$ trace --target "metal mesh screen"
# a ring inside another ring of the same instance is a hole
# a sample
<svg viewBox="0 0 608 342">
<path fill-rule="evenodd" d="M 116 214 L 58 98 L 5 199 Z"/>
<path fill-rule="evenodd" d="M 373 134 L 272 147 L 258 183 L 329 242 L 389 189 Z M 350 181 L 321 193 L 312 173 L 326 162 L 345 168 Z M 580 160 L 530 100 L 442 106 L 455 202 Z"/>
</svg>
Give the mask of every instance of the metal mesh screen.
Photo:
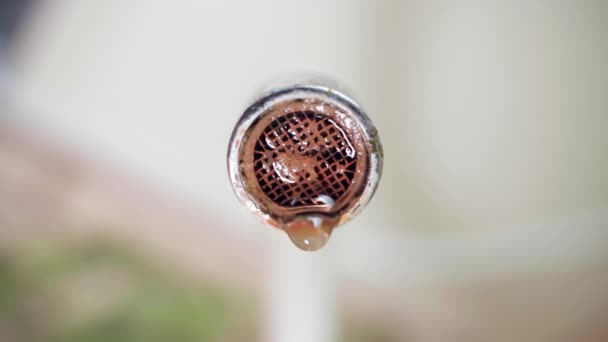
<svg viewBox="0 0 608 342">
<path fill-rule="evenodd" d="M 299 111 L 283 115 L 270 122 L 259 137 L 255 145 L 254 156 L 254 171 L 261 190 L 276 204 L 286 207 L 295 207 L 313 205 L 331 204 L 341 198 L 351 185 L 356 171 L 357 155 L 344 130 L 328 116 L 311 111 Z"/>
</svg>

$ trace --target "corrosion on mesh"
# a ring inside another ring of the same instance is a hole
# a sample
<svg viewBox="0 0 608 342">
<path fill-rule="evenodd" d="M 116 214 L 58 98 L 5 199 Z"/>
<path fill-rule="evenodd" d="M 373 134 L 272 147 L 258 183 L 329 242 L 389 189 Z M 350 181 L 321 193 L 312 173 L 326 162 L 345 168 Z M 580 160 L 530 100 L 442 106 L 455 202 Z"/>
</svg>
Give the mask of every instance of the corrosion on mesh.
<svg viewBox="0 0 608 342">
<path fill-rule="evenodd" d="M 368 155 L 358 127 L 349 122 L 344 109 L 332 104 L 315 99 L 305 101 L 297 99 L 276 105 L 261 116 L 248 132 L 246 141 L 240 151 L 242 164 L 241 172 L 247 181 L 248 187 L 256 196 L 261 204 L 275 212 L 295 212 L 303 210 L 318 210 L 329 213 L 339 211 L 361 193 L 363 181 L 367 175 Z"/>
</svg>

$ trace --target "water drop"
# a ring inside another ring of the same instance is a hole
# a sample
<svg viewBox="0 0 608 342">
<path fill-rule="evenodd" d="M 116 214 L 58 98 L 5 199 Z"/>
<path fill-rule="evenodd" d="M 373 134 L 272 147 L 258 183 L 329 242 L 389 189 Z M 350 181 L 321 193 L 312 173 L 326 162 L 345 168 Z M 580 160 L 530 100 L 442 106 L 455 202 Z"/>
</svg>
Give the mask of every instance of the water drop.
<svg viewBox="0 0 608 342">
<path fill-rule="evenodd" d="M 272 140 L 267 137 L 265 137 L 265 141 L 269 148 L 270 147 L 272 149 L 276 148 L 276 146 L 272 141 Z M 274 132 L 275 135 L 278 133 Z"/>
<path fill-rule="evenodd" d="M 329 221 L 317 216 L 308 216 L 306 217 L 298 217 L 293 220 L 283 227 L 283 229 L 288 235 L 292 242 L 300 249 L 306 251 L 316 251 L 323 247 L 327 242 L 333 230 L 334 225 L 329 222 Z"/>
<path fill-rule="evenodd" d="M 322 194 L 318 196 L 316 200 L 331 208 L 335 205 L 335 201 L 329 196 L 325 194 Z"/>
<path fill-rule="evenodd" d="M 290 183 L 292 184 L 296 182 L 296 176 L 294 171 L 297 171 L 287 165 L 287 161 L 283 159 L 279 159 L 276 161 L 272 163 L 273 167 L 276 172 L 276 174 L 283 182 Z"/>
</svg>

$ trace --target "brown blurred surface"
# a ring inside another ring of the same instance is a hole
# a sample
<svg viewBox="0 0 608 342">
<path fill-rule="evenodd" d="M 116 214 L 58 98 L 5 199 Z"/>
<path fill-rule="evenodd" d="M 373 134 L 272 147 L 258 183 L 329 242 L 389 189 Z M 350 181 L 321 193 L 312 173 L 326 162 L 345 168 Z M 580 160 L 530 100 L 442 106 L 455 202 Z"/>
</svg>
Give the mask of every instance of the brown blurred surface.
<svg viewBox="0 0 608 342">
<path fill-rule="evenodd" d="M 225 286 L 240 288 L 250 293 L 258 292 L 263 283 L 261 277 L 265 272 L 260 260 L 266 256 L 256 246 L 242 245 L 214 229 L 212 234 L 205 234 L 208 225 L 216 224 L 213 216 L 195 212 L 185 204 L 163 192 L 77 153 L 77 149 L 68 148 L 44 133 L 29 131 L 15 123 L 3 122 L 0 127 L 0 220 L 3 248 L 26 245 L 28 241 L 70 241 L 77 244 L 104 237 L 126 242 L 129 248 L 157 256 L 153 259 L 169 268 L 203 279 L 211 278 Z M 605 267 L 539 274 L 442 284 L 439 280 L 431 286 L 408 286 L 405 290 L 378 288 L 345 278 L 339 283 L 339 301 L 344 309 L 344 322 L 364 322 L 372 337 L 392 339 L 409 338 L 419 341 L 459 340 L 526 341 L 601 341 L 607 336 L 608 316 L 608 279 Z M 122 278 L 112 274 L 100 277 Z M 354 333 L 351 338 L 356 342 L 359 335 Z"/>
</svg>

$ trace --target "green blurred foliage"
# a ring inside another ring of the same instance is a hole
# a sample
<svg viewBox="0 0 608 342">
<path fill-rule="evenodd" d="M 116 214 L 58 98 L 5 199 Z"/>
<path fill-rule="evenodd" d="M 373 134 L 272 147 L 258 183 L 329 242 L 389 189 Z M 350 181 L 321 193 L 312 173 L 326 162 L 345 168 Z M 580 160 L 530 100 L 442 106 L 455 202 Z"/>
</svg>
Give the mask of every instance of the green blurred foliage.
<svg viewBox="0 0 608 342">
<path fill-rule="evenodd" d="M 255 340 L 254 304 L 249 296 L 235 290 L 227 290 L 217 285 L 190 278 L 176 271 L 161 266 L 150 258 L 134 252 L 127 245 L 105 240 L 97 240 L 82 244 L 48 244 L 16 248 L 0 253 L 0 341 L 50 341 L 54 342 L 107 341 L 151 342 L 156 341 L 249 341 Z"/>
<path fill-rule="evenodd" d="M 358 319 L 346 322 L 344 328 L 343 326 L 344 335 L 342 339 L 343 342 L 400 342 L 404 341 L 403 337 L 393 327 L 383 326 L 377 322 L 369 322 Z"/>
</svg>

